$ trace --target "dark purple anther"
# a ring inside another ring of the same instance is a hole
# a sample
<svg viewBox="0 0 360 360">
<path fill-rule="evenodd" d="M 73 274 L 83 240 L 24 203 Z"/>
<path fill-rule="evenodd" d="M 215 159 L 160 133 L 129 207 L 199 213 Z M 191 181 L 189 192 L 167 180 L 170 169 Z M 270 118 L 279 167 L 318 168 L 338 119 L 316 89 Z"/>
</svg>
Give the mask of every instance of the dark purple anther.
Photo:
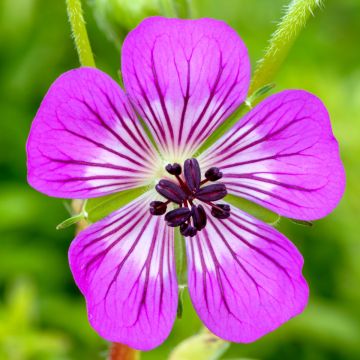
<svg viewBox="0 0 360 360">
<path fill-rule="evenodd" d="M 189 224 L 187 223 L 183 223 L 185 224 L 180 225 L 180 232 L 183 236 L 188 237 L 192 237 L 196 235 L 197 231 L 197 229 Z"/>
<path fill-rule="evenodd" d="M 197 205 L 199 206 L 193 205 L 192 208 L 192 217 L 194 225 L 195 228 L 200 231 L 201 230 L 206 226 L 207 221 L 207 217 L 204 209 L 202 205 Z"/>
<path fill-rule="evenodd" d="M 185 160 L 184 165 L 184 176 L 187 184 L 190 190 L 193 192 L 197 191 L 199 189 L 201 178 L 201 174 L 200 167 L 198 161 L 194 158 L 189 159 Z"/>
<path fill-rule="evenodd" d="M 179 226 L 185 222 L 189 219 L 191 215 L 191 211 L 186 207 L 181 207 L 168 212 L 165 216 L 165 222 L 166 220 L 168 226 L 174 227 Z"/>
<path fill-rule="evenodd" d="M 215 167 L 212 167 L 206 171 L 205 174 L 205 178 L 210 181 L 216 181 L 222 178 L 223 177 L 223 173 L 221 172 L 219 168 Z"/>
<path fill-rule="evenodd" d="M 186 159 L 182 167 L 179 163 L 169 163 L 165 168 L 167 172 L 175 177 L 174 182 L 163 178 L 155 187 L 156 191 L 161 195 L 167 199 L 167 201 L 154 201 L 150 203 L 150 213 L 153 215 L 161 215 L 165 214 L 164 218 L 168 226 L 175 227 L 180 226 L 180 232 L 183 236 L 192 237 L 207 226 L 207 214 L 204 208 L 204 204 L 199 204 L 200 201 L 211 207 L 211 214 L 215 217 L 221 219 L 227 219 L 230 215 L 230 206 L 226 204 L 220 204 L 212 203 L 225 197 L 227 193 L 225 184 L 217 183 L 206 185 L 209 181 L 214 182 L 222 178 L 223 174 L 218 167 L 210 167 L 205 174 L 205 178 L 201 181 L 201 171 L 198 161 L 194 158 Z M 167 205 L 171 202 L 180 206 L 174 210 L 167 212 Z"/>
<path fill-rule="evenodd" d="M 227 195 L 227 191 L 225 185 L 223 184 L 213 184 L 211 185 L 205 186 L 200 189 L 196 194 L 196 198 L 202 201 L 208 202 L 212 201 L 216 201 L 221 199 Z"/>
<path fill-rule="evenodd" d="M 153 215 L 162 215 L 166 212 L 167 208 L 167 204 L 161 201 L 152 201 L 150 204 L 150 213 Z"/>
<path fill-rule="evenodd" d="M 179 176 L 181 174 L 182 170 L 181 165 L 177 163 L 173 163 L 175 164 L 168 164 L 165 168 L 168 173 L 172 175 Z"/>
<path fill-rule="evenodd" d="M 225 219 L 229 217 L 230 215 L 230 206 L 227 204 L 216 204 L 216 206 L 212 207 L 211 214 L 215 217 L 219 219 Z"/>
<path fill-rule="evenodd" d="M 158 184 L 155 187 L 156 191 L 163 196 L 169 200 L 178 204 L 180 204 L 186 199 L 186 195 L 184 191 L 176 184 L 168 180 L 160 180 Z"/>
</svg>

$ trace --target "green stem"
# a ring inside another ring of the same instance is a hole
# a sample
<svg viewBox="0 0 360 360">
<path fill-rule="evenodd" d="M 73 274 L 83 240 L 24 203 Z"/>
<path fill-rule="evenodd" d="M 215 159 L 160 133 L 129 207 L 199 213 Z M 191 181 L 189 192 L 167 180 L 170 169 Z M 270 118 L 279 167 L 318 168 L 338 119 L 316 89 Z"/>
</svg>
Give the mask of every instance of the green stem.
<svg viewBox="0 0 360 360">
<path fill-rule="evenodd" d="M 284 16 L 271 37 L 269 45 L 263 58 L 259 61 L 256 69 L 255 70 L 249 93 L 250 95 L 259 88 L 271 82 L 285 59 L 291 47 L 303 28 L 304 28 L 310 15 L 314 15 L 315 10 L 322 5 L 322 0 L 292 0 L 286 9 Z"/>
<path fill-rule="evenodd" d="M 266 92 L 275 86 L 271 82 L 285 59 L 292 45 L 305 25 L 310 15 L 313 15 L 316 8 L 321 6 L 323 0 L 292 0 L 288 6 L 286 12 L 276 30 L 270 38 L 269 45 L 265 52 L 264 57 L 259 61 L 254 73 L 253 79 L 250 87 L 248 100 L 244 103 L 250 108 L 258 103 Z M 230 117 L 217 128 L 198 150 L 194 156 L 198 155 L 209 147 L 214 143 L 232 127 L 236 124 L 239 119 L 249 110 L 243 103 Z"/>
<path fill-rule="evenodd" d="M 67 11 L 71 27 L 75 45 L 77 50 L 78 55 L 81 66 L 96 67 L 95 63 L 89 40 L 86 28 L 81 4 L 81 0 L 66 0 Z"/>
</svg>

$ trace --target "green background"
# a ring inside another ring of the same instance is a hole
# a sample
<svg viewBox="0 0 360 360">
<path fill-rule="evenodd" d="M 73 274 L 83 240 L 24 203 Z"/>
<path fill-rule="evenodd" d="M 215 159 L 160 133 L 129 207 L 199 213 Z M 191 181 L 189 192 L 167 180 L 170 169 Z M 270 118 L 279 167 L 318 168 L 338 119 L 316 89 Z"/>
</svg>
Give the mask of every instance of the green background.
<svg viewBox="0 0 360 360">
<path fill-rule="evenodd" d="M 73 282 L 67 263 L 67 250 L 73 235 L 73 228 L 57 232 L 54 227 L 68 216 L 63 200 L 48 198 L 27 186 L 25 144 L 30 125 L 41 100 L 52 81 L 64 71 L 78 66 L 78 59 L 71 40 L 64 2 L 59 0 L 0 0 L 0 234 L 0 359 L 25 360 L 105 359 L 108 345 L 88 326 L 84 301 Z M 299 226 L 282 218 L 279 227 L 301 250 L 305 259 L 304 272 L 311 289 L 310 303 L 304 313 L 254 344 L 246 345 L 232 345 L 222 358 L 283 359 L 360 359 L 360 165 L 360 51 L 359 47 L 360 27 L 360 0 L 329 0 L 310 22 L 300 36 L 276 79 L 276 91 L 287 88 L 302 88 L 314 93 L 324 101 L 331 115 L 334 132 L 338 140 L 347 175 L 347 183 L 345 195 L 337 209 L 325 219 L 318 221 L 311 228 Z M 278 0 L 195 0 L 196 15 L 223 19 L 236 29 L 247 44 L 253 67 L 260 57 L 287 1 Z M 98 67 L 116 78 L 119 67 L 119 51 L 99 28 L 95 20 L 93 7 L 86 4 L 85 11 L 89 33 Z M 177 320 L 169 339 L 159 348 L 143 355 L 143 359 L 166 359 L 173 346 L 202 329 L 186 295 L 183 320 Z M 120 33 L 131 23 L 129 14 Z"/>
</svg>

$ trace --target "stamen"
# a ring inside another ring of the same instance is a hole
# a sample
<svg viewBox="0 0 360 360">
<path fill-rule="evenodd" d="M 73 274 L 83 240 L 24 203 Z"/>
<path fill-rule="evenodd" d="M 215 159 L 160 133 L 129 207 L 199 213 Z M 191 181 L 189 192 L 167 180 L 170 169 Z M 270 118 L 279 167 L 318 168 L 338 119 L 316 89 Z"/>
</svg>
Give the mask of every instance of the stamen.
<svg viewBox="0 0 360 360">
<path fill-rule="evenodd" d="M 172 175 L 179 176 L 181 174 L 182 170 L 181 165 L 177 163 L 173 163 L 175 164 L 168 164 L 165 168 L 168 173 Z"/>
<path fill-rule="evenodd" d="M 224 184 L 213 184 L 201 188 L 196 194 L 196 198 L 202 201 L 215 201 L 219 200 L 223 198 L 227 195 L 227 192 L 226 188 Z"/>
<path fill-rule="evenodd" d="M 204 209 L 202 205 L 197 205 L 199 206 L 193 205 L 192 208 L 191 213 L 192 211 L 192 217 L 194 225 L 195 228 L 200 231 L 201 230 L 206 226 L 207 221 L 207 217 Z"/>
<path fill-rule="evenodd" d="M 160 201 L 152 201 L 150 204 L 150 213 L 153 215 L 162 215 L 166 212 L 167 208 L 167 204 L 171 201 L 164 202 Z"/>
<path fill-rule="evenodd" d="M 222 178 L 223 177 L 223 173 L 221 172 L 219 168 L 215 167 L 212 167 L 206 171 L 205 174 L 205 178 L 208 180 L 213 182 L 218 180 Z"/>
<path fill-rule="evenodd" d="M 191 215 L 191 211 L 186 207 L 182 207 L 175 209 L 168 212 L 165 216 L 165 222 L 166 220 L 168 226 L 174 227 L 179 226 L 184 223 L 189 219 Z"/>
<path fill-rule="evenodd" d="M 196 192 L 199 188 L 201 179 L 201 174 L 200 167 L 198 161 L 194 158 L 190 158 L 192 159 L 187 159 L 184 163 L 184 175 L 186 182 L 188 186 L 192 192 Z"/>
<path fill-rule="evenodd" d="M 188 186 L 182 179 L 179 175 L 175 175 L 177 180 L 178 180 L 179 183 L 184 192 L 185 192 L 189 195 L 193 194 L 192 193 L 192 192 L 189 188 Z"/>
<path fill-rule="evenodd" d="M 222 219 L 227 219 L 230 215 L 230 206 L 226 204 L 216 204 L 212 201 L 218 201 L 227 195 L 226 185 L 220 183 L 203 186 L 208 181 L 214 182 L 222 178 L 223 175 L 219 168 L 215 167 L 208 169 L 205 173 L 205 179 L 201 180 L 201 172 L 199 164 L 195 158 L 185 160 L 183 168 L 184 170 L 182 177 L 182 167 L 179 163 L 168 164 L 165 168 L 169 174 L 175 176 L 177 183 L 165 179 L 161 179 L 155 188 L 158 193 L 166 198 L 167 202 L 157 201 L 150 202 L 150 213 L 154 215 L 161 215 L 165 214 L 165 220 L 168 226 L 175 227 L 179 226 L 181 234 L 186 237 L 192 237 L 207 226 L 207 215 L 203 205 L 197 203 L 197 201 L 201 201 L 211 207 L 211 213 L 215 218 Z M 167 205 L 171 202 L 176 203 L 179 207 L 166 213 Z"/>
<path fill-rule="evenodd" d="M 155 186 L 156 191 L 163 196 L 169 200 L 178 204 L 181 204 L 187 197 L 187 196 L 183 190 L 176 184 L 168 180 L 163 180 L 158 181 L 160 182 Z"/>
<path fill-rule="evenodd" d="M 180 225 L 180 232 L 183 236 L 188 237 L 192 237 L 196 235 L 197 231 L 197 229 L 189 224 L 187 223 L 183 223 L 185 224 Z"/>
<path fill-rule="evenodd" d="M 227 204 L 217 204 L 217 205 L 212 207 L 211 212 L 211 214 L 215 217 L 219 219 L 225 219 L 229 217 L 230 215 L 230 206 Z"/>
</svg>

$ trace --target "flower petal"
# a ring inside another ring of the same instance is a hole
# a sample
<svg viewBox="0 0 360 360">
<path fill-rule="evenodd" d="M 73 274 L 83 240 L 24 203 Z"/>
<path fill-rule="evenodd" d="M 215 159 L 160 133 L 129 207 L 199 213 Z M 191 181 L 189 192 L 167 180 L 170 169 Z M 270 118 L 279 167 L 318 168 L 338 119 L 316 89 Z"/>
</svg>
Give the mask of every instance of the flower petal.
<svg viewBox="0 0 360 360">
<path fill-rule="evenodd" d="M 126 89 L 166 156 L 182 160 L 189 158 L 196 149 L 233 110 L 242 103 L 246 97 L 250 75 L 250 65 L 245 45 L 236 32 L 222 21 L 211 19 L 185 20 L 154 17 L 145 20 L 125 38 L 122 50 L 122 72 Z"/>
<path fill-rule="evenodd" d="M 136 349 L 149 350 L 161 344 L 168 336 L 176 316 L 177 304 L 177 286 L 175 270 L 173 235 L 173 229 L 167 226 L 162 216 L 151 216 L 148 209 L 152 198 L 148 193 L 81 232 L 72 243 L 69 252 L 70 266 L 77 285 L 86 298 L 89 320 L 94 329 L 103 337 L 109 341 L 124 343 Z"/>
<path fill-rule="evenodd" d="M 220 220 L 208 215 L 208 223 L 205 229 L 197 233 L 196 237 L 187 240 L 188 268 L 188 278 L 190 295 L 195 308 L 204 324 L 215 334 L 224 339 L 235 342 L 247 343 L 255 340 L 278 327 L 282 324 L 303 311 L 308 299 L 308 288 L 306 282 L 301 273 L 303 262 L 302 256 L 291 242 L 284 236 L 269 226 L 257 220 L 238 209 L 232 208 L 231 215 L 227 220 Z"/>
<path fill-rule="evenodd" d="M 147 184 L 151 180 L 156 159 L 155 153 L 121 88 L 106 74 L 98 70 L 90 68 L 81 68 L 64 73 L 54 82 L 46 95 L 33 122 L 27 144 L 28 166 L 28 181 L 34 188 L 51 196 L 70 198 L 88 198 L 102 195 Z"/>
<path fill-rule="evenodd" d="M 301 220 L 313 220 L 323 217 L 333 210 L 341 199 L 345 186 L 345 176 L 339 153 L 337 141 L 333 136 L 328 113 L 321 101 L 312 94 L 298 90 L 289 90 L 269 97 L 250 112 L 231 130 L 199 157 L 202 168 L 206 169 L 216 165 L 223 173 L 222 181 L 226 184 L 228 192 L 258 203 L 281 215 Z"/>
</svg>

